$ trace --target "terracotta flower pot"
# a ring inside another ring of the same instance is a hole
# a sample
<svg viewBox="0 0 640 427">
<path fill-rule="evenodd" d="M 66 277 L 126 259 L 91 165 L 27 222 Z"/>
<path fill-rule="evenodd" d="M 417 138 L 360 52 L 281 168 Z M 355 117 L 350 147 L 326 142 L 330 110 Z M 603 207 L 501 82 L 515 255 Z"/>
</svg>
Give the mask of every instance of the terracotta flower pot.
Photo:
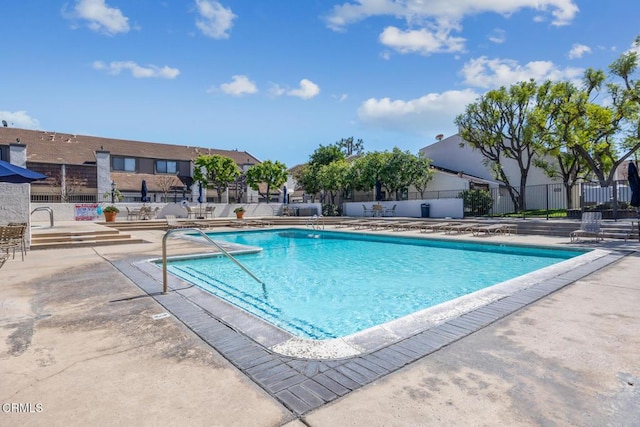
<svg viewBox="0 0 640 427">
<path fill-rule="evenodd" d="M 114 222 L 116 221 L 117 213 L 115 212 L 103 212 L 106 222 Z"/>
<path fill-rule="evenodd" d="M 236 215 L 237 219 L 242 219 L 244 215 L 245 212 L 236 212 Z"/>
</svg>

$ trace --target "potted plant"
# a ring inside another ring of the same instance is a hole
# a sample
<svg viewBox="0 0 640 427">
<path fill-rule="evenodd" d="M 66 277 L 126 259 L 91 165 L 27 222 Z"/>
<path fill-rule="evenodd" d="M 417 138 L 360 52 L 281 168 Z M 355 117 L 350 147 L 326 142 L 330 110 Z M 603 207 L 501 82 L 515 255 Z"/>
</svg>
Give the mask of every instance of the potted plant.
<svg viewBox="0 0 640 427">
<path fill-rule="evenodd" d="M 241 206 L 235 209 L 234 208 L 234 213 L 236 213 L 237 220 L 238 219 L 242 219 L 244 214 L 247 211 L 244 209 L 245 208 Z"/>
<path fill-rule="evenodd" d="M 105 217 L 106 222 L 115 222 L 117 214 L 119 213 L 119 209 L 115 206 L 111 205 L 104 208 L 103 209 L 103 213 Z"/>
</svg>

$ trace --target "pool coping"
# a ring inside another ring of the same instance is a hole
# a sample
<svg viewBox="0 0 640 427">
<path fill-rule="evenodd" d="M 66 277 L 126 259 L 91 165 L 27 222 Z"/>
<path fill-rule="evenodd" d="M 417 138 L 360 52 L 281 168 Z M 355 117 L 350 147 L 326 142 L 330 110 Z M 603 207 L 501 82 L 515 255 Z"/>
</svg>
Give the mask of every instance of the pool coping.
<svg viewBox="0 0 640 427">
<path fill-rule="evenodd" d="M 469 335 L 634 252 L 625 250 L 598 250 L 598 256 L 554 276 L 542 278 L 535 283 L 436 324 L 395 342 L 386 343 L 362 354 L 334 359 L 303 358 L 279 354 L 235 327 L 232 323 L 243 317 L 237 308 L 232 312 L 228 311 L 228 304 L 208 293 L 210 301 L 213 297 L 224 305 L 198 300 L 198 295 L 205 292 L 174 277 L 170 278 L 171 292 L 165 295 L 159 292 L 162 288 L 162 280 L 158 281 L 157 273 L 144 265 L 149 265 L 146 259 L 132 259 L 117 261 L 111 263 L 180 321 L 262 388 L 296 414 L 301 415 L 320 407 Z M 264 331 L 258 321 L 252 331 L 261 341 L 278 339 L 272 336 L 260 338 Z"/>
</svg>

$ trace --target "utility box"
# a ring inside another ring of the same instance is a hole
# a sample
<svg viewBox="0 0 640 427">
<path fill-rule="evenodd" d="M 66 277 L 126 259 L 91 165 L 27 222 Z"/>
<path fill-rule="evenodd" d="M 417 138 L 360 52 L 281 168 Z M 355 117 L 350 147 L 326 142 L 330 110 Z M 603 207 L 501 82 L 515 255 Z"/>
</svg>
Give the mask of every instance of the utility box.
<svg viewBox="0 0 640 427">
<path fill-rule="evenodd" d="M 421 204 L 421 217 L 424 218 L 429 218 L 430 216 L 430 204 Z"/>
</svg>

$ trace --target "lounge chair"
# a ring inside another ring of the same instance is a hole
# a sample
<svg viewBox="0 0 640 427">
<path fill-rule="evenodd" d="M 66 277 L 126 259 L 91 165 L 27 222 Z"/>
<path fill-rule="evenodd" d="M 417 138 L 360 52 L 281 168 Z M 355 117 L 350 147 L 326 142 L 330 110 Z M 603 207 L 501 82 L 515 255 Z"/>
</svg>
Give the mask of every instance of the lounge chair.
<svg viewBox="0 0 640 427">
<path fill-rule="evenodd" d="M 594 237 L 596 242 L 604 239 L 602 230 L 601 229 L 602 212 L 584 212 L 582 215 L 580 229 L 572 231 L 570 234 L 570 238 L 571 242 L 578 242 L 581 237 Z"/>
<path fill-rule="evenodd" d="M 499 234 L 497 233 L 510 234 L 518 229 L 516 224 L 499 223 L 501 224 L 481 225 L 477 226 L 472 229 L 473 236 L 481 236 L 479 235 L 489 236 L 492 234 Z"/>
<path fill-rule="evenodd" d="M 445 233 L 450 234 L 454 233 L 460 234 L 472 231 L 474 227 L 476 227 L 480 225 L 476 223 L 457 223 L 441 228 L 443 229 Z"/>
<path fill-rule="evenodd" d="M 424 221 L 394 221 L 393 223 L 392 230 L 395 231 L 408 231 L 414 229 L 416 229 L 424 223 Z"/>
<path fill-rule="evenodd" d="M 354 227 L 363 221 L 364 220 L 347 220 L 339 223 L 335 224 L 334 228 L 347 228 Z"/>
<path fill-rule="evenodd" d="M 447 227 L 451 226 L 458 223 L 444 222 L 426 222 L 425 220 L 424 224 L 423 224 L 418 227 L 420 231 L 420 232 L 425 233 L 429 231 L 434 232 L 440 231 Z"/>
<path fill-rule="evenodd" d="M 1 255 L 0 253 L 0 269 L 3 266 L 8 258 L 8 256 L 6 255 Z"/>
<path fill-rule="evenodd" d="M 167 229 L 173 229 L 186 228 L 197 227 L 197 225 L 193 223 L 189 222 L 179 222 L 175 215 L 167 215 L 165 216 L 167 223 Z"/>
</svg>

